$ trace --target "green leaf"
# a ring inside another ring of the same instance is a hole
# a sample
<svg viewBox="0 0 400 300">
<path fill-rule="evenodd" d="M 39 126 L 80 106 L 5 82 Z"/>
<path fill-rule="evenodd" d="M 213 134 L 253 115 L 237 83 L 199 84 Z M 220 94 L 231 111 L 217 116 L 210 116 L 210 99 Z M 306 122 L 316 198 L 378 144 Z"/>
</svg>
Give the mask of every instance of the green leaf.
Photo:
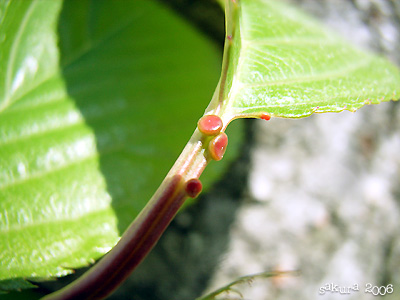
<svg viewBox="0 0 400 300">
<path fill-rule="evenodd" d="M 219 103 L 222 103 L 221 114 L 225 120 L 243 117 L 259 117 L 263 112 L 275 117 L 296 118 L 308 116 L 315 112 L 339 112 L 345 110 L 354 111 L 366 104 L 373 104 L 400 98 L 400 71 L 386 60 L 354 48 L 347 42 L 323 28 L 320 24 L 282 1 L 266 0 L 241 0 L 239 1 L 227 1 L 227 26 L 231 41 L 227 39 L 224 61 L 225 69 L 221 78 Z"/>
<path fill-rule="evenodd" d="M 208 102 L 218 79 L 220 60 L 218 49 L 202 35 L 158 2 L 146 0 L 124 1 L 56 1 L 35 0 L 31 1 L 0 1 L 0 288 L 6 289 L 12 278 L 40 279 L 68 274 L 71 269 L 87 265 L 108 251 L 116 242 L 122 232 L 142 208 L 165 176 L 192 133 Z"/>
</svg>

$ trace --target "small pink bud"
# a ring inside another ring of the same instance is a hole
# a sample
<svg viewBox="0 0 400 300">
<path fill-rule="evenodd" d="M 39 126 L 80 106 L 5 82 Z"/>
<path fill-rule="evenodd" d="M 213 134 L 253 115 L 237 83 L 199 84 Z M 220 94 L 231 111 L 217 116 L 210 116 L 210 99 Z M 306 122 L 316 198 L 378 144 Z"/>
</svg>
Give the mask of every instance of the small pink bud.
<svg viewBox="0 0 400 300">
<path fill-rule="evenodd" d="M 214 135 L 218 134 L 221 130 L 223 126 L 223 123 L 220 117 L 215 115 L 204 115 L 198 122 L 198 127 L 200 131 L 201 132 L 206 135 Z"/>
<path fill-rule="evenodd" d="M 222 132 L 211 140 L 208 147 L 211 158 L 217 161 L 221 160 L 223 157 L 225 153 L 228 142 L 228 138 L 226 134 Z"/>
<path fill-rule="evenodd" d="M 186 183 L 185 190 L 187 195 L 192 198 L 196 198 L 200 193 L 202 190 L 202 184 L 200 180 L 196 178 L 195 178 L 188 180 Z"/>
</svg>

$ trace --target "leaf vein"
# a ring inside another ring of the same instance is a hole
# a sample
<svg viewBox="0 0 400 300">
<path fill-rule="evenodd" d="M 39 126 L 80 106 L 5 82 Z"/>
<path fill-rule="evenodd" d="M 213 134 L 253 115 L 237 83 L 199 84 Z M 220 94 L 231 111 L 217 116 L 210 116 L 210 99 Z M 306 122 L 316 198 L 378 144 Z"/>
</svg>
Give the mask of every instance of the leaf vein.
<svg viewBox="0 0 400 300">
<path fill-rule="evenodd" d="M 6 73 L 5 89 L 4 98 L 3 102 L 0 105 L 0 114 L 4 110 L 10 105 L 11 97 L 10 93 L 11 85 L 12 70 L 14 66 L 16 58 L 17 52 L 17 47 L 19 44 L 22 36 L 26 28 L 29 19 L 34 9 L 34 5 L 38 1 L 31 1 L 29 8 L 27 9 L 20 26 L 14 39 L 11 46 L 10 56 L 8 61 Z"/>
<path fill-rule="evenodd" d="M 0 235 L 6 235 L 12 232 L 21 231 L 30 228 L 45 225 L 55 223 L 70 222 L 74 220 L 79 220 L 79 219 L 88 217 L 88 215 L 95 214 L 111 209 L 109 208 L 111 207 L 107 206 L 105 207 L 96 209 L 77 216 L 78 217 L 62 218 L 58 218 L 55 220 L 49 220 L 36 222 L 32 223 L 18 224 L 11 226 L 7 228 L 2 228 L 0 231 Z"/>
<path fill-rule="evenodd" d="M 369 59 L 365 59 L 349 65 L 345 68 L 334 70 L 329 72 L 325 72 L 318 74 L 290 79 L 289 78 L 281 80 L 277 80 L 265 82 L 255 83 L 248 83 L 241 81 L 242 84 L 241 89 L 245 88 L 249 88 L 269 86 L 289 84 L 297 83 L 314 82 L 322 81 L 341 77 L 347 73 L 353 72 L 363 67 L 368 65 L 371 61 Z"/>
</svg>

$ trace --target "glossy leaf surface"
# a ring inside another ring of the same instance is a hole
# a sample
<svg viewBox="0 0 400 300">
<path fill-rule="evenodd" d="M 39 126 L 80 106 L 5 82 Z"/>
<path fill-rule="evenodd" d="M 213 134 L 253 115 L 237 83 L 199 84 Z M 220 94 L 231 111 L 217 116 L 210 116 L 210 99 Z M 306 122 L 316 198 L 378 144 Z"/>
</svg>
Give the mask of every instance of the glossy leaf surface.
<svg viewBox="0 0 400 300">
<path fill-rule="evenodd" d="M 122 232 L 135 217 L 155 191 L 191 135 L 209 100 L 217 82 L 220 65 L 219 50 L 202 35 L 157 1 L 140 0 L 130 1 L 76 1 L 36 0 L 32 1 L 0 1 L 0 281 L 12 278 L 45 278 L 71 273 L 70 269 L 84 266 L 98 258 L 113 246 Z M 4 281 L 6 288 L 10 286 L 10 281 Z"/>
<path fill-rule="evenodd" d="M 266 0 L 241 0 L 236 5 L 234 1 L 228 1 L 228 30 L 232 29 L 231 37 L 230 49 L 225 58 L 228 63 L 227 74 L 222 97 L 224 101 L 222 110 L 225 120 L 240 117 L 259 117 L 263 112 L 275 117 L 296 118 L 308 116 L 315 112 L 339 112 L 345 110 L 354 111 L 366 104 L 373 104 L 400 98 L 400 71 L 386 60 L 354 48 L 347 42 L 323 28 L 320 24 L 282 1 Z"/>
</svg>

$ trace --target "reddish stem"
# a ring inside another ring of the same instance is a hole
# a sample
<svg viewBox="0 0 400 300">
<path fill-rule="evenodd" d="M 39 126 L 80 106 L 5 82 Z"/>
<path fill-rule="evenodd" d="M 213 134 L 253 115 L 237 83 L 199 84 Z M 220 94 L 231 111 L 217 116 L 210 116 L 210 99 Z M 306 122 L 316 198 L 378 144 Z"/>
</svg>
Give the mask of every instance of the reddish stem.
<svg viewBox="0 0 400 300">
<path fill-rule="evenodd" d="M 149 209 L 143 211 L 135 220 L 123 235 L 118 243 L 111 251 L 83 276 L 68 286 L 44 298 L 45 300 L 56 299 L 102 299 L 114 291 L 130 274 L 133 270 L 144 258 L 149 253 L 169 224 L 184 201 L 186 194 L 184 189 L 182 188 L 184 184 L 182 176 L 176 175 L 165 181 L 153 199 L 156 199 Z"/>
<path fill-rule="evenodd" d="M 208 163 L 203 144 L 205 138 L 197 129 L 183 152 L 161 185 L 142 211 L 125 232 L 116 246 L 95 265 L 81 277 L 62 289 L 41 299 L 46 300 L 87 299 L 103 299 L 109 295 L 123 282 L 145 257 L 157 242 L 183 203 L 187 196 L 196 197 L 201 190 L 201 184 L 198 178 Z"/>
</svg>

